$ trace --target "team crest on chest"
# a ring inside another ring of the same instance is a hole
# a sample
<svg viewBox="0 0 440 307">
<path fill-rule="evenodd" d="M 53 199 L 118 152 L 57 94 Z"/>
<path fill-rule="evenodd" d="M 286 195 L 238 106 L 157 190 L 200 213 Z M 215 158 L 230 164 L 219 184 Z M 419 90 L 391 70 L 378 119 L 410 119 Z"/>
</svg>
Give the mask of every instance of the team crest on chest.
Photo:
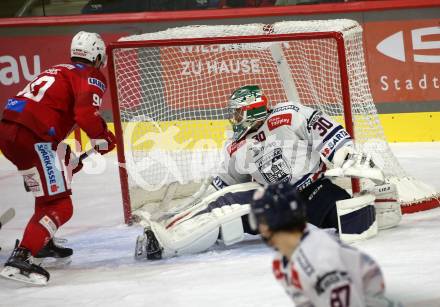
<svg viewBox="0 0 440 307">
<path fill-rule="evenodd" d="M 281 148 L 275 148 L 274 150 L 257 160 L 256 163 L 259 170 L 266 182 L 270 183 L 283 182 L 287 182 L 291 180 L 291 168 L 284 157 Z"/>
</svg>

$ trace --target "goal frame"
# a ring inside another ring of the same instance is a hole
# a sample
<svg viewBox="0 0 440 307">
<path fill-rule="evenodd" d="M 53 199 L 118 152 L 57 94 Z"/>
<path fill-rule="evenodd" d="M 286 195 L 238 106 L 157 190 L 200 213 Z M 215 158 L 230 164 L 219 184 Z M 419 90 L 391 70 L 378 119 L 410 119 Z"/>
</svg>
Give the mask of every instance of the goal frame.
<svg viewBox="0 0 440 307">
<path fill-rule="evenodd" d="M 336 43 L 338 59 L 345 128 L 354 140 L 355 138 L 350 93 L 345 50 L 345 42 L 342 32 L 334 31 L 327 32 L 317 32 L 263 35 L 245 36 L 215 37 L 174 39 L 134 41 L 119 41 L 110 43 L 107 47 L 109 77 L 109 81 L 112 103 L 112 108 L 116 139 L 117 139 L 117 154 L 123 205 L 124 218 L 125 224 L 132 224 L 132 212 L 128 180 L 128 173 L 125 166 L 126 162 L 123 135 L 115 71 L 114 58 L 114 51 L 117 49 L 147 47 L 159 47 L 176 46 L 199 45 L 229 44 L 238 43 L 251 43 L 302 40 L 317 39 L 334 39 Z M 351 179 L 352 191 L 355 193 L 360 191 L 360 184 L 358 179 Z"/>
</svg>

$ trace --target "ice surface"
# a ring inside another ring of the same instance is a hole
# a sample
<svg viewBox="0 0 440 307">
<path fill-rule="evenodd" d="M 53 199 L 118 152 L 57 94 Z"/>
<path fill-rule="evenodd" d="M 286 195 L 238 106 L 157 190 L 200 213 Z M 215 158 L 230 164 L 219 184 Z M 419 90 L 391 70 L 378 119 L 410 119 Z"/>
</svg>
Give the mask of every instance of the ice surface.
<svg viewBox="0 0 440 307">
<path fill-rule="evenodd" d="M 128 227 L 123 224 L 120 190 L 115 157 L 109 157 L 102 161 L 107 166 L 102 175 L 99 162 L 86 166 L 97 175 L 78 174 L 73 184 L 74 217 L 59 231 L 58 236 L 68 238 L 68 245 L 75 250 L 71 266 L 50 270 L 51 278 L 48 286 L 40 288 L 0 279 L 0 306 L 148 306 L 163 307 L 196 306 L 219 307 L 227 306 L 272 307 L 294 306 L 273 277 L 271 271 L 272 251 L 264 246 L 257 237 L 248 237 L 246 241 L 229 248 L 217 247 L 206 253 L 155 262 L 138 262 L 133 259 L 134 240 L 141 231 L 140 227 Z M 405 306 L 429 307 L 440 306 L 440 208 L 405 216 L 399 227 L 381 232 L 376 238 L 360 243 L 358 247 L 370 253 L 380 264 L 383 270 L 389 295 L 402 301 Z M 16 238 L 21 238 L 23 229 L 33 210 L 33 197 L 24 192 L 22 181 L 8 161 L 0 156 L 0 212 L 14 206 L 18 215 L 0 231 L 0 262 L 4 263 L 12 249 Z M 392 144 L 392 148 L 404 167 L 414 176 L 440 189 L 440 143 L 413 143 L 409 144 Z"/>
</svg>

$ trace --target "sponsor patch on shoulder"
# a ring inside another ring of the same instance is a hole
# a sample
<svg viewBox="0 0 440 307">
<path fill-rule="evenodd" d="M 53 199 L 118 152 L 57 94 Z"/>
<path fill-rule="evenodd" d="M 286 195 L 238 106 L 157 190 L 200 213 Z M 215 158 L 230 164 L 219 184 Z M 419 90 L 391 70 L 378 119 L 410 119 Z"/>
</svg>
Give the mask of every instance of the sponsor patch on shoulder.
<svg viewBox="0 0 440 307">
<path fill-rule="evenodd" d="M 234 142 L 227 147 L 227 150 L 230 156 L 231 156 L 245 143 L 246 139 L 244 138 L 238 142 Z"/>
<path fill-rule="evenodd" d="M 268 127 L 270 131 L 271 131 L 281 126 L 286 125 L 291 125 L 292 121 L 292 114 L 290 113 L 285 113 L 287 114 L 282 114 L 271 117 L 268 120 Z"/>
<path fill-rule="evenodd" d="M 21 100 L 12 98 L 10 100 L 9 98 L 5 107 L 6 110 L 14 111 L 20 113 L 23 111 L 27 103 L 25 100 Z"/>
<path fill-rule="evenodd" d="M 95 78 L 89 77 L 88 80 L 88 84 L 98 87 L 103 92 L 105 92 L 106 88 L 105 84 L 101 81 L 100 80 Z"/>
</svg>

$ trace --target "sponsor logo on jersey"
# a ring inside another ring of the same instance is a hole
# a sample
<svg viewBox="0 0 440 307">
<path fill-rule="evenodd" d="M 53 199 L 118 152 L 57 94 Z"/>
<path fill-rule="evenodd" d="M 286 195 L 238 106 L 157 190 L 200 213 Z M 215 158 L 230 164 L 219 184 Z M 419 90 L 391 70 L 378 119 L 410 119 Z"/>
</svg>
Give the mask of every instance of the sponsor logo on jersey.
<svg viewBox="0 0 440 307">
<path fill-rule="evenodd" d="M 57 194 L 65 191 L 64 183 L 62 173 L 56 168 L 55 163 L 55 159 L 56 157 L 54 153 L 51 148 L 51 143 L 38 143 L 34 145 L 38 154 L 44 170 L 48 191 L 48 194 L 51 195 Z"/>
<path fill-rule="evenodd" d="M 230 156 L 232 156 L 239 148 L 243 146 L 246 140 L 247 139 L 243 139 L 238 142 L 235 142 L 235 141 L 227 147 L 227 150 Z"/>
<path fill-rule="evenodd" d="M 105 84 L 101 81 L 98 79 L 89 77 L 88 80 L 88 84 L 98 87 L 103 92 L 105 92 L 106 88 Z"/>
<path fill-rule="evenodd" d="M 326 146 L 321 152 L 324 157 L 327 157 L 333 153 L 336 147 L 340 144 L 342 140 L 350 139 L 350 136 L 347 131 L 346 131 L 342 129 L 338 131 L 326 145 Z"/>
<path fill-rule="evenodd" d="M 56 68 L 50 68 L 46 70 L 43 72 L 46 74 L 54 75 L 57 75 L 61 70 Z"/>
<path fill-rule="evenodd" d="M 7 103 L 5 107 L 6 110 L 14 111 L 20 113 L 23 111 L 27 103 L 26 101 L 22 100 L 12 99 L 8 99 Z"/>
<path fill-rule="evenodd" d="M 351 279 L 346 271 L 332 271 L 328 273 L 327 273 L 320 277 L 318 279 L 315 286 L 315 289 L 318 295 L 320 295 L 325 292 L 327 288 L 336 283 L 344 282 L 349 281 L 347 282 L 351 282 Z"/>
<path fill-rule="evenodd" d="M 293 110 L 297 112 L 299 112 L 299 108 L 297 106 L 293 105 L 286 105 L 288 106 L 283 106 L 275 108 L 271 111 L 272 115 L 274 113 L 281 112 L 289 110 Z"/>
<path fill-rule="evenodd" d="M 298 262 L 303 271 L 305 272 L 307 276 L 311 276 L 315 271 L 315 270 L 306 256 L 303 250 L 300 248 L 297 255 L 296 262 Z"/>
<path fill-rule="evenodd" d="M 286 113 L 288 114 L 282 114 L 274 116 L 269 118 L 267 122 L 268 128 L 271 131 L 281 126 L 286 125 L 291 125 L 292 119 L 292 114 L 290 113 Z"/>
</svg>

